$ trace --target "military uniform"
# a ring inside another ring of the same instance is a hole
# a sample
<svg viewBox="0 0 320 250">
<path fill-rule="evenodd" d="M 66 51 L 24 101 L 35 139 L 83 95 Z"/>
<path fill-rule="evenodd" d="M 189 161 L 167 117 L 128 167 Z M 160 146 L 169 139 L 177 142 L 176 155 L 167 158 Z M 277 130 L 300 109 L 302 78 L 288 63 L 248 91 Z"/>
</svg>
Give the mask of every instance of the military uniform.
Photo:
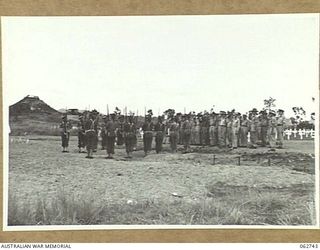
<svg viewBox="0 0 320 250">
<path fill-rule="evenodd" d="M 216 131 L 217 133 L 216 128 L 217 119 L 214 113 L 210 118 L 209 123 L 209 133 L 210 145 L 212 146 L 216 146 L 217 144 Z"/>
<path fill-rule="evenodd" d="M 229 116 L 226 121 L 226 143 L 227 147 L 232 147 L 232 118 Z"/>
<path fill-rule="evenodd" d="M 191 131 L 191 129 L 192 129 L 190 120 L 186 117 L 187 118 L 183 121 L 182 125 L 183 135 L 183 139 L 184 139 L 183 141 L 185 152 L 188 152 L 190 148 Z"/>
<path fill-rule="evenodd" d="M 120 117 L 118 125 L 117 136 L 117 145 L 119 145 L 119 146 L 124 144 L 124 127 L 125 123 L 123 119 L 123 117 Z"/>
<path fill-rule="evenodd" d="M 127 155 L 129 157 L 131 157 L 131 153 L 132 153 L 134 149 L 134 145 L 136 140 L 136 126 L 133 122 L 133 117 L 129 117 L 129 121 L 124 123 L 123 131 L 124 139 Z"/>
<path fill-rule="evenodd" d="M 177 151 L 177 146 L 179 135 L 179 126 L 177 122 L 173 120 L 170 124 L 169 127 L 169 131 L 170 145 L 172 153 Z"/>
<path fill-rule="evenodd" d="M 68 152 L 69 141 L 70 135 L 70 130 L 72 127 L 71 123 L 68 121 L 66 116 L 65 115 L 62 119 L 62 122 L 60 123 L 61 135 L 62 144 L 63 150 L 62 152 Z"/>
<path fill-rule="evenodd" d="M 107 145 L 107 139 L 105 131 L 106 131 L 107 116 L 104 116 L 103 118 L 104 122 L 103 127 L 102 126 L 100 137 L 101 135 L 101 142 L 102 150 L 105 150 Z"/>
<path fill-rule="evenodd" d="M 258 122 L 258 117 L 256 115 L 256 109 L 254 109 L 251 114 L 250 127 L 249 129 L 250 133 L 250 147 L 255 148 L 257 147 L 258 135 L 258 130 L 257 126 Z"/>
<path fill-rule="evenodd" d="M 268 121 L 267 117 L 265 113 L 264 112 L 261 118 L 261 146 L 265 147 L 267 144 L 268 143 L 267 136 Z"/>
<path fill-rule="evenodd" d="M 268 133 L 269 147 L 273 149 L 274 148 L 276 147 L 276 140 L 275 138 L 277 130 L 277 120 L 275 116 L 275 113 L 271 112 L 270 111 L 269 116 L 270 116 L 268 120 Z"/>
<path fill-rule="evenodd" d="M 231 126 L 232 138 L 232 148 L 234 149 L 238 147 L 238 138 L 240 127 L 240 121 L 238 117 L 236 115 L 232 120 Z"/>
<path fill-rule="evenodd" d="M 153 135 L 154 126 L 152 122 L 151 121 L 151 117 L 148 117 L 142 127 L 143 132 L 143 136 L 144 150 L 146 156 L 152 149 L 152 145 Z"/>
<path fill-rule="evenodd" d="M 165 130 L 165 126 L 162 122 L 162 119 L 158 118 L 158 122 L 155 126 L 155 130 L 156 134 L 155 136 L 156 148 L 156 153 L 158 153 L 162 151 L 163 137 L 164 139 Z"/>
<path fill-rule="evenodd" d="M 282 110 L 277 111 L 279 112 L 279 116 L 277 118 L 277 143 L 279 148 L 282 148 L 283 146 L 283 134 L 285 122 L 285 116 L 284 118 L 283 113 L 284 111 Z"/>
<path fill-rule="evenodd" d="M 112 154 L 116 153 L 114 151 L 116 135 L 116 128 L 117 130 L 116 124 L 114 120 L 114 116 L 113 114 L 109 117 L 112 118 L 108 120 L 105 127 L 106 141 L 106 148 L 108 156 L 108 158 L 112 158 Z"/>
<path fill-rule="evenodd" d="M 95 145 L 96 137 L 96 132 L 94 128 L 95 128 L 97 121 L 94 116 L 90 115 L 90 117 L 85 123 L 85 130 L 86 140 L 87 154 L 86 158 L 93 158 L 92 153 L 94 149 Z"/>
<path fill-rule="evenodd" d="M 77 125 L 78 131 L 78 143 L 79 153 L 83 153 L 82 148 L 85 148 L 86 144 L 85 137 L 85 123 L 81 115 L 79 118 L 79 121 Z"/>
<path fill-rule="evenodd" d="M 201 123 L 201 145 L 208 145 L 209 143 L 209 121 L 207 115 L 204 115 Z"/>
<path fill-rule="evenodd" d="M 240 123 L 240 139 L 239 146 L 242 147 L 247 147 L 248 139 L 248 133 L 249 127 L 250 123 L 249 125 L 249 120 L 247 120 L 247 116 L 245 115 L 244 114 L 243 118 Z"/>
<path fill-rule="evenodd" d="M 219 143 L 219 147 L 225 147 L 226 145 L 226 129 L 227 123 L 225 115 L 225 112 L 220 112 L 220 117 L 218 121 L 218 131 Z"/>
</svg>

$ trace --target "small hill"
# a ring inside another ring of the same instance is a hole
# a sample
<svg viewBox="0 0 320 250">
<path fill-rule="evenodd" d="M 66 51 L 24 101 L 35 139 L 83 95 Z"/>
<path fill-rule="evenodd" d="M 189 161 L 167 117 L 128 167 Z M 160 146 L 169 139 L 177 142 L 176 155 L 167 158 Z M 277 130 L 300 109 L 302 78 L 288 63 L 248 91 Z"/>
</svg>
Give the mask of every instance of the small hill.
<svg viewBox="0 0 320 250">
<path fill-rule="evenodd" d="M 14 104 L 9 107 L 9 112 L 10 116 L 13 115 L 17 115 L 24 114 L 22 115 L 29 114 L 33 114 L 37 113 L 40 114 L 55 114 L 59 113 L 59 112 L 51 107 L 43 101 L 37 96 L 28 95 L 18 102 Z"/>
<path fill-rule="evenodd" d="M 61 113 L 51 107 L 42 100 L 37 96 L 28 95 L 18 102 L 14 104 L 9 107 L 9 120 L 11 131 L 11 135 L 37 134 L 59 134 L 58 124 L 60 123 L 61 119 Z"/>
</svg>

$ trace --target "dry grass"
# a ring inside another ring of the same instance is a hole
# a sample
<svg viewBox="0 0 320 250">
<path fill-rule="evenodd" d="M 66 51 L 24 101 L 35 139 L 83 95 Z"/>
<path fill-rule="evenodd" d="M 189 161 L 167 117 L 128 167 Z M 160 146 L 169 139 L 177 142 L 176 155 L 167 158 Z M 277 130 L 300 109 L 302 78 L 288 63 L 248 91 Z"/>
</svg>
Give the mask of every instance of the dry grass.
<svg viewBox="0 0 320 250">
<path fill-rule="evenodd" d="M 8 225 L 107 225 L 118 224 L 125 225 L 129 224 L 134 225 L 246 225 L 315 225 L 315 209 L 313 201 L 307 204 L 291 204 L 287 197 L 268 192 L 263 193 L 250 190 L 240 195 L 238 194 L 233 197 L 228 196 L 228 199 L 221 199 L 221 197 L 208 197 L 206 192 L 202 199 L 191 203 L 186 201 L 182 198 L 177 198 L 172 201 L 156 201 L 152 199 L 145 200 L 124 204 L 105 204 L 98 200 L 84 198 L 78 199 L 62 191 L 51 201 L 39 198 L 35 206 L 27 203 L 19 205 L 18 200 L 14 197 L 9 197 L 9 206 Z"/>
</svg>

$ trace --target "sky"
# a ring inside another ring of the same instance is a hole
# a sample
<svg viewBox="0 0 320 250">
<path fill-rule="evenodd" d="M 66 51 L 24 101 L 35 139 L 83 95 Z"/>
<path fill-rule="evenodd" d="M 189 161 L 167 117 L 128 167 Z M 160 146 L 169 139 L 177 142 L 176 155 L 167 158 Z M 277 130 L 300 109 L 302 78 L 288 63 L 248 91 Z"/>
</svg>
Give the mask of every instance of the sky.
<svg viewBox="0 0 320 250">
<path fill-rule="evenodd" d="M 129 110 L 143 114 L 145 109 L 152 109 L 155 115 L 169 108 L 182 112 L 209 110 L 213 107 L 215 111 L 235 109 L 241 113 L 253 108 L 263 108 L 263 100 L 272 97 L 276 99 L 276 108 L 283 108 L 288 116 L 292 115 L 292 106 L 302 106 L 308 113 L 316 111 L 316 102 L 312 102 L 312 97 L 318 98 L 319 76 L 319 14 L 287 14 L 285 15 L 215 15 L 201 16 L 142 16 L 98 17 L 1 17 L 2 39 L 3 93 L 5 104 L 11 105 L 28 95 L 37 95 L 54 109 L 66 108 L 94 109 L 106 114 L 108 104 L 110 112 L 117 106 L 122 110 L 126 105 Z"/>
</svg>

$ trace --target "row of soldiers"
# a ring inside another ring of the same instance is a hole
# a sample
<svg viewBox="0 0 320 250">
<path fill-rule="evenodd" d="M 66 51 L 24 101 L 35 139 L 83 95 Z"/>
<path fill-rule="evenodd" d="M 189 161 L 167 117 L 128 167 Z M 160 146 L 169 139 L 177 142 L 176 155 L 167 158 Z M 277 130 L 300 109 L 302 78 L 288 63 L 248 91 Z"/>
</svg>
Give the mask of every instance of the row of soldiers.
<svg viewBox="0 0 320 250">
<path fill-rule="evenodd" d="M 193 114 L 183 114 L 179 113 L 173 116 L 169 117 L 165 120 L 163 116 L 159 116 L 156 122 L 152 121 L 152 114 L 145 115 L 145 121 L 142 126 L 138 126 L 136 117 L 132 113 L 128 117 L 114 113 L 103 117 L 102 127 L 100 127 L 102 140 L 102 148 L 107 150 L 107 158 L 113 158 L 115 144 L 126 146 L 127 157 L 131 158 L 134 149 L 137 143 L 137 133 L 140 128 L 143 132 L 143 142 L 145 156 L 151 151 L 153 138 L 155 138 L 156 150 L 157 153 L 161 152 L 164 138 L 168 136 L 172 152 L 177 152 L 177 144 L 183 144 L 185 153 L 190 151 L 190 144 L 217 146 L 224 148 L 228 147 L 232 149 L 239 147 L 245 147 L 256 148 L 258 145 L 263 146 L 269 146 L 273 151 L 277 145 L 281 149 L 283 145 L 283 133 L 285 122 L 284 111 L 279 109 L 277 113 L 271 110 L 267 112 L 265 110 L 258 112 L 258 109 L 253 109 L 247 114 L 241 114 L 236 111 L 215 113 Z M 93 158 L 93 154 L 97 149 L 98 144 L 99 118 L 99 113 L 95 111 L 80 116 L 78 126 L 78 142 L 79 152 L 84 152 L 85 146 L 87 150 L 87 158 Z M 64 117 L 60 126 L 62 129 L 62 140 L 63 152 L 67 151 L 69 136 L 70 122 Z"/>
</svg>

